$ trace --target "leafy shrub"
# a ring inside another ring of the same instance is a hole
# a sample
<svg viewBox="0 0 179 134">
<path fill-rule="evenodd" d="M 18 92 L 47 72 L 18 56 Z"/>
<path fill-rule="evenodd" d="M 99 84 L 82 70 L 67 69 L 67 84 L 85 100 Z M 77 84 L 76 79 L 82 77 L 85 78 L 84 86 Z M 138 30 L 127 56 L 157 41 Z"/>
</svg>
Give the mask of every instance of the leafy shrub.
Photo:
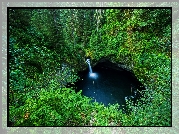
<svg viewBox="0 0 179 134">
<path fill-rule="evenodd" d="M 115 121 L 114 124 L 119 123 L 119 119 L 118 121 L 119 114 L 116 108 L 118 106 L 110 106 L 109 108 L 105 108 L 104 105 L 100 105 L 99 103 L 91 103 L 91 99 L 87 97 L 81 95 L 81 91 L 77 93 L 72 89 L 68 88 L 59 88 L 58 85 L 57 81 L 51 80 L 51 82 L 47 88 L 50 88 L 47 90 L 42 88 L 36 93 L 38 94 L 34 99 L 33 95 L 29 94 L 28 98 L 25 102 L 25 104 L 19 107 L 11 106 L 10 107 L 10 120 L 15 123 L 14 126 L 76 126 L 81 125 L 79 126 L 90 125 L 103 125 L 107 126 L 110 122 Z M 94 119 L 90 118 L 94 115 Z"/>
</svg>

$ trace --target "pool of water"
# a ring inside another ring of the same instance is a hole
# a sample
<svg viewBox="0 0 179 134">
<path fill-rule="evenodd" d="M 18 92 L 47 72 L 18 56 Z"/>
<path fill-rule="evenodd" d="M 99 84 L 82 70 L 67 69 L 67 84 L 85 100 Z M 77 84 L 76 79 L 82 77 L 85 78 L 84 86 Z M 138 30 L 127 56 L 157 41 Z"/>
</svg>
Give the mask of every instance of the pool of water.
<svg viewBox="0 0 179 134">
<path fill-rule="evenodd" d="M 90 75 L 89 70 L 86 70 L 82 72 L 80 72 L 81 80 L 79 80 L 76 84 L 77 88 L 76 91 L 82 90 L 82 94 L 88 97 L 90 97 L 94 99 L 92 100 L 101 103 L 103 103 L 106 107 L 110 102 L 110 104 L 114 104 L 118 103 L 120 105 L 125 105 L 126 103 L 126 101 L 124 100 L 131 98 L 134 100 L 135 100 L 139 97 L 139 93 L 137 92 L 136 92 L 140 84 L 141 83 L 131 75 L 128 71 L 120 70 L 114 70 L 105 66 L 101 63 L 92 68 L 94 74 Z M 94 75 L 95 77 L 92 76 Z"/>
</svg>

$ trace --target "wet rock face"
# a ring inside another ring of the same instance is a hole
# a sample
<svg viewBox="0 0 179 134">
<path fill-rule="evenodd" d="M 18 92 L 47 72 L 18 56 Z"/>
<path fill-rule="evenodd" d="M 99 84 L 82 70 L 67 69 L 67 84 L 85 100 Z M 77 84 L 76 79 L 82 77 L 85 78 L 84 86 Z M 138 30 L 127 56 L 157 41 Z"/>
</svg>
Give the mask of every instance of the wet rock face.
<svg viewBox="0 0 179 134">
<path fill-rule="evenodd" d="M 101 65 L 100 64 L 107 68 L 117 70 L 122 71 L 126 70 L 124 71 L 128 71 L 132 73 L 133 73 L 132 69 L 124 64 L 122 63 L 115 63 L 111 62 L 108 58 L 103 58 L 99 60 L 100 61 L 94 62 L 92 60 L 92 65 L 93 67 L 97 65 Z"/>
<path fill-rule="evenodd" d="M 120 71 L 124 71 L 122 67 L 121 69 L 118 64 L 113 63 L 108 60 L 104 61 L 102 61 L 98 62 L 97 66 L 100 66 L 104 68 L 116 70 Z"/>
<path fill-rule="evenodd" d="M 99 60 L 97 61 L 93 60 L 92 61 L 90 57 L 86 57 L 84 60 L 84 64 L 80 65 L 82 69 L 81 70 L 81 71 L 85 71 L 88 67 L 85 62 L 87 60 L 85 59 L 90 59 L 91 66 L 93 67 L 97 65 L 99 66 L 102 65 L 104 69 L 105 68 L 112 69 L 120 71 L 127 71 L 133 73 L 132 69 L 126 65 L 122 63 L 117 63 L 111 62 L 108 58 L 104 57 L 106 58 L 102 58 Z"/>
</svg>

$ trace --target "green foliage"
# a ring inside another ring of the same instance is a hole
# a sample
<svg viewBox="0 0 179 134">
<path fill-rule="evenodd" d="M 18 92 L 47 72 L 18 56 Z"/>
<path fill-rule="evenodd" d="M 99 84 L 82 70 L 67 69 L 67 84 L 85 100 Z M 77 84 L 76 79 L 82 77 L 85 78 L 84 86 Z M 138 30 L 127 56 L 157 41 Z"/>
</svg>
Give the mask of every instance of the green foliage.
<svg viewBox="0 0 179 134">
<path fill-rule="evenodd" d="M 116 109 L 116 106 L 111 106 L 108 108 L 106 108 L 102 105 L 97 104 L 99 103 L 94 103 L 94 106 L 91 102 L 90 103 L 91 99 L 81 95 L 81 91 L 77 93 L 73 90 L 69 88 L 60 88 L 58 87 L 59 85 L 57 81 L 53 80 L 52 79 L 48 87 L 39 89 L 36 89 L 37 94 L 38 94 L 37 98 L 34 98 L 32 94 L 30 96 L 30 93 L 27 100 L 26 100 L 24 105 L 17 108 L 14 106 L 10 106 L 10 120 L 15 122 L 14 126 L 62 126 L 95 125 L 103 125 L 107 126 L 109 122 L 110 121 L 114 120 L 118 123 L 117 118 L 113 118 L 119 116 L 119 114 Z M 94 115 L 94 119 L 90 118 Z M 101 110 L 104 109 L 106 110 Z"/>
<path fill-rule="evenodd" d="M 101 126 L 115 125 L 124 126 L 170 126 L 171 122 L 171 55 L 171 9 L 99 9 L 97 10 L 71 9 L 11 9 L 9 11 L 9 91 L 10 117 L 9 121 L 15 126 L 82 126 L 86 125 Z M 72 84 L 78 79 L 77 72 L 86 68 L 84 57 L 90 57 L 95 62 L 104 57 L 108 58 L 112 61 L 118 63 L 122 63 L 130 68 L 146 88 L 142 93 L 144 97 L 135 105 L 129 101 L 127 106 L 130 112 L 127 114 L 122 112 L 122 110 L 117 110 L 118 105 L 106 107 L 96 102 L 92 103 L 89 98 L 81 95 L 81 92 L 75 94 L 74 89 L 66 88 L 67 82 Z"/>
</svg>

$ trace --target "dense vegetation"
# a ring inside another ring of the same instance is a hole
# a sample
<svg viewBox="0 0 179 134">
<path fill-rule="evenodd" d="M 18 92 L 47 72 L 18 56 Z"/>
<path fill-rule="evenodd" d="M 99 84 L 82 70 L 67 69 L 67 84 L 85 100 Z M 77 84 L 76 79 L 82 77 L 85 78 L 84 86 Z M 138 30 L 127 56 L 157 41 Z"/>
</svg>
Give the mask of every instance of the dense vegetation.
<svg viewBox="0 0 179 134">
<path fill-rule="evenodd" d="M 99 126 L 170 126 L 171 124 L 171 9 L 9 9 L 8 13 L 9 23 L 9 48 L 9 90 L 9 121 L 10 125 L 17 126 L 82 126 L 88 125 Z M 121 110 L 117 111 L 118 104 L 107 107 L 96 102 L 94 103 L 90 102 L 90 98 L 81 95 L 81 91 L 77 93 L 71 88 L 67 87 L 67 83 L 73 83 L 78 80 L 77 72 L 86 68 L 85 57 L 90 57 L 94 63 L 100 59 L 106 57 L 113 62 L 125 64 L 133 72 L 146 88 L 142 93 L 144 97 L 135 105 L 129 101 L 128 106 L 131 112 L 125 113 Z"/>
</svg>

